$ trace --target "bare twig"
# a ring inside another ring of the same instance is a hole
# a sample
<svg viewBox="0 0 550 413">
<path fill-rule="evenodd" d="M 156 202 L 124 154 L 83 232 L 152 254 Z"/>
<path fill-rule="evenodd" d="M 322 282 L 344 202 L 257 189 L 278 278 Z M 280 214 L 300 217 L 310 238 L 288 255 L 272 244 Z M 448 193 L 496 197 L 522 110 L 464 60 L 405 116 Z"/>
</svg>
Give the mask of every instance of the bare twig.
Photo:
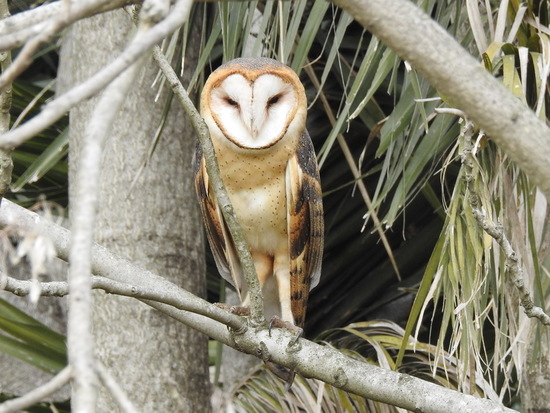
<svg viewBox="0 0 550 413">
<path fill-rule="evenodd" d="M 67 366 L 45 384 L 18 398 L 9 400 L 0 405 L 0 413 L 9 413 L 22 411 L 28 407 L 34 405 L 55 392 L 68 383 L 71 377 L 72 369 L 68 366 Z"/>
<path fill-rule="evenodd" d="M 63 12 L 63 5 L 61 1 L 46 3 L 40 6 L 16 14 L 6 19 L 0 20 L 0 51 L 7 50 L 23 46 L 29 40 L 46 30 L 50 24 L 50 20 Z M 94 10 L 86 17 L 123 7 L 127 5 L 142 3 L 140 0 L 111 0 L 99 8 Z M 197 1 L 212 2 L 219 0 L 199 0 Z M 78 4 L 78 0 L 73 3 Z M 292 0 L 283 0 L 287 2 Z M 237 0 L 240 1 L 248 1 L 246 0 Z"/>
<path fill-rule="evenodd" d="M 215 320 L 226 325 L 235 330 L 240 331 L 245 327 L 241 318 L 215 306 L 187 292 L 172 284 L 168 290 L 165 285 L 158 285 L 154 288 L 147 285 L 140 285 L 137 279 L 131 284 L 114 280 L 99 276 L 91 276 L 91 288 L 103 290 L 108 293 L 161 303 L 169 305 L 180 310 L 193 312 Z M 31 280 L 18 280 L 1 273 L 0 277 L 3 281 L 2 289 L 18 296 L 26 296 L 30 294 L 33 285 Z M 39 282 L 38 287 L 42 296 L 51 296 L 62 297 L 70 294 L 68 282 L 63 281 Z"/>
<path fill-rule="evenodd" d="M 16 14 L 8 18 L 0 20 L 0 50 L 8 50 L 22 46 L 28 41 L 34 37 L 38 36 L 48 28 L 52 21 L 64 12 L 62 2 L 52 2 Z M 90 11 L 88 14 L 81 17 L 86 17 L 122 7 L 136 1 L 124 0 L 112 0 Z M 79 7 L 79 2 L 74 2 L 74 7 Z"/>
<path fill-rule="evenodd" d="M 97 362 L 96 367 L 98 374 L 103 384 L 109 391 L 120 408 L 123 413 L 138 413 L 138 411 L 134 405 L 123 390 L 118 383 L 101 362 Z"/>
<path fill-rule="evenodd" d="M 12 148 L 21 144 L 52 124 L 59 119 L 76 104 L 93 96 L 100 91 L 122 72 L 160 41 L 182 25 L 188 12 L 185 2 L 178 1 L 166 18 L 159 24 L 154 26 L 141 36 L 140 41 L 131 43 L 113 62 L 79 85 L 75 87 L 43 107 L 42 112 L 17 128 L 0 135 L 0 148 Z"/>
<path fill-rule="evenodd" d="M 505 234 L 502 225 L 493 223 L 488 219 L 483 211 L 480 199 L 475 187 L 474 171 L 475 159 L 472 152 L 473 148 L 472 142 L 473 126 L 472 122 L 464 118 L 464 125 L 461 132 L 464 142 L 464 147 L 462 155 L 462 163 L 465 169 L 464 177 L 469 194 L 468 198 L 472 213 L 481 228 L 497 242 L 505 255 L 505 269 L 519 293 L 520 297 L 520 302 L 527 316 L 536 318 L 546 325 L 550 325 L 550 316 L 544 312 L 542 308 L 535 305 L 531 297 L 529 289 L 525 286 L 522 266 L 519 264 L 520 259 Z"/>
<path fill-rule="evenodd" d="M 157 22 L 166 17 L 169 12 L 170 8 L 170 0 L 144 0 L 142 8 L 142 14 L 146 13 L 151 21 Z"/>
<path fill-rule="evenodd" d="M 156 46 L 153 53 L 155 59 L 184 110 L 189 117 L 197 134 L 205 160 L 207 170 L 211 185 L 233 239 L 243 270 L 243 274 L 250 294 L 251 320 L 255 326 L 265 326 L 265 319 L 263 313 L 263 300 L 262 295 L 253 261 L 246 242 L 221 178 L 214 150 L 207 127 L 170 64 L 160 49 Z"/>
<path fill-rule="evenodd" d="M 52 40 L 55 35 L 74 22 L 82 18 L 93 14 L 98 9 L 111 0 L 88 0 L 86 1 L 80 1 L 76 3 L 68 10 L 62 10 L 62 12 L 51 20 L 45 28 L 33 38 L 26 42 L 24 46 L 10 66 L 4 71 L 0 77 L 0 92 L 14 80 L 23 71 L 32 63 L 34 54 L 42 44 Z"/>
</svg>

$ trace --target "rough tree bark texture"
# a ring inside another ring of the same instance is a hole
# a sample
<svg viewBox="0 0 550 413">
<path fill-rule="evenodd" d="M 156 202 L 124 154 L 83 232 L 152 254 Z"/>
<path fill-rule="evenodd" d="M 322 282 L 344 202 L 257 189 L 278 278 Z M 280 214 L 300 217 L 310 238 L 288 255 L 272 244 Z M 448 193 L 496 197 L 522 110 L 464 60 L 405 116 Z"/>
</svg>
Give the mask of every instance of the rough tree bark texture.
<svg viewBox="0 0 550 413">
<path fill-rule="evenodd" d="M 194 145 L 192 130 L 178 105 L 172 105 L 160 140 L 151 158 L 146 159 L 150 146 L 161 119 L 167 97 L 167 87 L 155 103 L 158 86 L 152 85 L 158 70 L 149 59 L 119 115 L 112 134 L 108 139 L 104 153 L 99 212 L 96 240 L 116 253 L 136 262 L 200 296 L 205 296 L 205 289 L 202 229 L 193 189 L 191 161 Z M 197 412 L 208 411 L 210 390 L 208 375 L 207 338 L 135 300 L 97 293 L 94 297 L 96 353 L 119 382 L 140 411 L 182 411 Z M 133 29 L 129 15 L 121 10 L 79 22 L 65 38 L 61 54 L 61 67 L 59 78 L 66 84 L 64 88 L 82 81 L 115 57 L 124 46 Z M 79 154 L 79 144 L 96 98 L 71 111 L 70 128 L 70 177 L 74 176 Z M 113 401 L 102 390 L 98 411 L 105 412 L 116 411 Z M 131 187 L 144 161 L 148 164 Z M 187 57 L 186 62 L 192 71 L 194 59 Z"/>
<path fill-rule="evenodd" d="M 531 320 L 531 324 L 530 335 L 526 351 L 526 357 L 523 369 L 523 378 L 521 391 L 522 411 L 526 413 L 550 413 L 550 373 L 550 334 L 547 327 L 538 325 L 536 320 Z"/>
</svg>

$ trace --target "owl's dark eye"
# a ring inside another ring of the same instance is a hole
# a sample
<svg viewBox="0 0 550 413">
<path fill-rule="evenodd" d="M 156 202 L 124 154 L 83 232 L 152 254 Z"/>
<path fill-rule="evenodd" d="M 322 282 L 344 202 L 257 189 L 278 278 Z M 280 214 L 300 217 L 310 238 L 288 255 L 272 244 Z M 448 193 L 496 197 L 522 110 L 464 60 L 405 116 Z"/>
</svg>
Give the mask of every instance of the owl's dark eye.
<svg viewBox="0 0 550 413">
<path fill-rule="evenodd" d="M 275 95 L 268 99 L 267 104 L 268 108 L 269 107 L 277 103 L 281 97 L 281 95 Z"/>
<path fill-rule="evenodd" d="M 234 107 L 239 107 L 239 104 L 234 100 L 229 97 L 226 97 L 225 100 L 226 103 Z"/>
</svg>

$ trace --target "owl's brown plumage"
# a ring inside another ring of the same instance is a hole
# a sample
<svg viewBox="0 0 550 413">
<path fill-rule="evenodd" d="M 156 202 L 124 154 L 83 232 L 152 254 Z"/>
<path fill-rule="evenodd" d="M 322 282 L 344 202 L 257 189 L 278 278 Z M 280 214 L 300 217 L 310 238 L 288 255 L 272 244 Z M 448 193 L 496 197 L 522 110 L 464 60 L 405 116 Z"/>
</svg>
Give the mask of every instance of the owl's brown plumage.
<svg viewBox="0 0 550 413">
<path fill-rule="evenodd" d="M 319 282 L 323 249 L 323 213 L 319 175 L 313 147 L 305 125 L 307 105 L 304 89 L 298 77 L 290 68 L 272 59 L 258 58 L 242 58 L 231 61 L 214 71 L 205 84 L 201 98 L 201 113 L 209 128 L 223 180 L 253 258 L 264 297 L 267 316 L 280 315 L 282 319 L 301 328 L 304 323 L 309 292 Z M 219 271 L 240 293 L 245 305 L 247 292 L 239 262 L 233 243 L 211 189 L 202 154 L 198 147 L 196 157 L 196 188 L 209 241 Z"/>
</svg>

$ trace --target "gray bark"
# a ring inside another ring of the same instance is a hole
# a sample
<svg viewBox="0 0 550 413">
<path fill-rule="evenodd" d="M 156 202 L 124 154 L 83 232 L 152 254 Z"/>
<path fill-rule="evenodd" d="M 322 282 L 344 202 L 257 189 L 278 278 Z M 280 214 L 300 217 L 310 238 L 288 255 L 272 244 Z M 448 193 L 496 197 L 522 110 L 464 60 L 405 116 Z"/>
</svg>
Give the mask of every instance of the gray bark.
<svg viewBox="0 0 550 413">
<path fill-rule="evenodd" d="M 550 335 L 547 328 L 539 323 L 535 320 L 530 320 L 531 326 L 529 339 L 528 341 L 525 362 L 523 368 L 523 379 L 521 385 L 521 391 L 522 411 L 526 413 L 550 413 L 550 381 Z"/>
<path fill-rule="evenodd" d="M 194 196 L 191 163 L 194 141 L 185 117 L 177 105 L 172 105 L 160 140 L 142 172 L 138 175 L 161 119 L 167 97 L 166 88 L 157 101 L 153 101 L 159 86 L 151 86 L 158 70 L 149 59 L 124 105 L 105 147 L 101 180 L 100 201 L 96 239 L 102 245 L 200 296 L 205 294 L 202 230 Z M 207 337 L 134 300 L 98 293 L 94 297 L 94 333 L 96 340 L 96 353 L 141 411 L 208 411 L 210 390 L 208 378 Z M 66 36 L 62 49 L 59 77 L 67 87 L 81 82 L 111 60 L 123 49 L 133 29 L 129 15 L 121 10 L 80 21 Z M 92 99 L 71 111 L 70 130 L 70 181 L 78 164 L 79 142 L 96 99 Z M 107 392 L 101 390 L 98 411 L 118 411 Z M 193 58 L 188 57 L 186 63 L 192 66 Z"/>
</svg>

